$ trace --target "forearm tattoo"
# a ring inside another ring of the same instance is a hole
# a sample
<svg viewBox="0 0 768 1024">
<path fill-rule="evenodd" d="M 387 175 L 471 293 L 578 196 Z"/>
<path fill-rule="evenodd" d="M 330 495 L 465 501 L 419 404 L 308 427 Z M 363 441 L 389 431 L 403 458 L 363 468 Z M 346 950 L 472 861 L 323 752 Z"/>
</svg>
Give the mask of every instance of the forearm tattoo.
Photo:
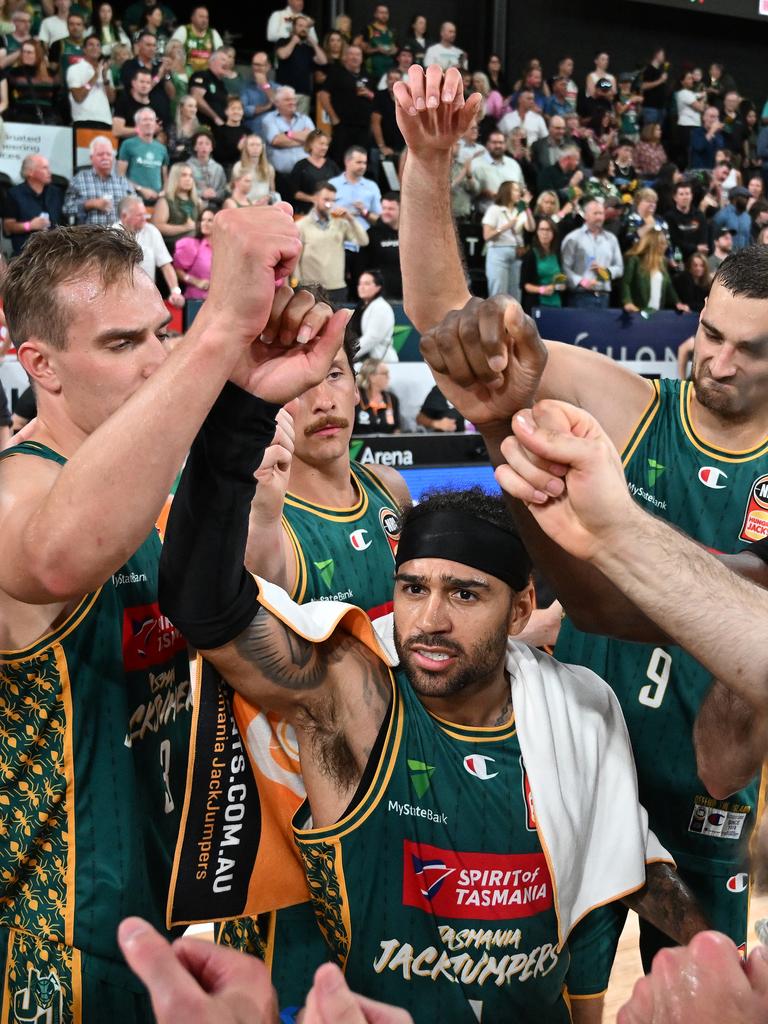
<svg viewBox="0 0 768 1024">
<path fill-rule="evenodd" d="M 711 927 L 692 892 L 671 866 L 665 863 L 647 864 L 645 887 L 625 898 L 625 903 L 637 912 L 639 916 L 648 921 L 680 944 L 687 944 L 695 934 Z"/>
</svg>

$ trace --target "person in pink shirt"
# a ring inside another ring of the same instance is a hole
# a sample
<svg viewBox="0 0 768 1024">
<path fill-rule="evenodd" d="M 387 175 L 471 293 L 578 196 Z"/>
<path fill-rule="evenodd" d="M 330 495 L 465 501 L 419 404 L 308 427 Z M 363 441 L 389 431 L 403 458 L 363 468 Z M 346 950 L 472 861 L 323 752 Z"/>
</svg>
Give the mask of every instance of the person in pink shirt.
<svg viewBox="0 0 768 1024">
<path fill-rule="evenodd" d="M 174 253 L 174 266 L 180 281 L 184 284 L 184 295 L 186 299 L 207 299 L 210 278 L 212 255 L 210 236 L 213 228 L 214 210 L 204 209 L 199 216 L 196 236 L 182 238 L 177 241 Z"/>
</svg>

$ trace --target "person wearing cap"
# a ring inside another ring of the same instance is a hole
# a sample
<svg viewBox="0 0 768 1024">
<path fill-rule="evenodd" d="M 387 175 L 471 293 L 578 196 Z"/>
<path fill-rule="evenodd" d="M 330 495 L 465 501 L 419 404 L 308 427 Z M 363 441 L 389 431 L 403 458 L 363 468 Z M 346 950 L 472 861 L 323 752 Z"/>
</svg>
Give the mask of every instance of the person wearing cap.
<svg viewBox="0 0 768 1024">
<path fill-rule="evenodd" d="M 204 735 L 213 726 L 222 763 L 230 765 L 228 744 L 240 751 L 237 771 L 249 771 L 262 753 L 232 732 L 224 739 L 221 700 L 240 716 L 251 703 L 284 716 L 294 728 L 308 799 L 294 817 L 279 875 L 300 867 L 333 960 L 343 965 L 348 984 L 367 996 L 403 1006 L 419 1020 L 466 1020 L 482 1008 L 484 1022 L 540 1017 L 556 1024 L 571 1021 L 564 990 L 568 931 L 589 907 L 620 898 L 689 938 L 704 925 L 648 828 L 636 796 L 633 762 L 617 702 L 608 685 L 587 670 L 563 665 L 515 640 L 532 611 L 531 564 L 502 500 L 480 490 L 438 492 L 405 513 L 396 554 L 392 620 L 376 632 L 360 608 L 328 600 L 298 606 L 279 588 L 243 569 L 255 469 L 275 428 L 276 407 L 228 385 L 192 446 L 171 511 L 163 552 L 161 606 L 228 686 L 202 672 L 195 763 L 207 758 Z M 197 788 L 205 803 L 211 776 L 204 770 Z M 200 835 L 190 818 L 192 844 Z"/>
<path fill-rule="evenodd" d="M 728 203 L 713 216 L 713 224 L 715 229 L 726 227 L 733 232 L 733 251 L 737 251 L 751 244 L 751 236 L 752 220 L 747 208 L 749 193 L 745 187 L 738 186 L 730 190 Z"/>
<path fill-rule="evenodd" d="M 707 257 L 707 262 L 709 270 L 714 273 L 726 257 L 733 251 L 734 235 L 734 230 L 726 226 L 722 226 L 714 231 L 714 245 L 712 254 Z"/>
</svg>

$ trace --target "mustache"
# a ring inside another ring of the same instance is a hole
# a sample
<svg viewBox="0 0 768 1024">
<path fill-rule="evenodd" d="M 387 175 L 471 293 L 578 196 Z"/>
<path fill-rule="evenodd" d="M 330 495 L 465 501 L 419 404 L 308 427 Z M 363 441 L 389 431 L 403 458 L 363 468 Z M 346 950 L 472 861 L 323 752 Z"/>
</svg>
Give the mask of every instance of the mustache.
<svg viewBox="0 0 768 1024">
<path fill-rule="evenodd" d="M 440 634 L 431 634 L 421 633 L 409 637 L 405 644 L 406 649 L 410 649 L 416 645 L 421 645 L 431 647 L 439 647 L 446 651 L 450 651 L 456 654 L 464 653 L 464 648 L 456 642 L 448 639 Z"/>
<path fill-rule="evenodd" d="M 329 415 L 318 419 L 306 426 L 304 430 L 304 435 L 309 436 L 329 426 L 336 427 L 343 430 L 349 426 L 349 421 L 342 417 Z"/>
</svg>

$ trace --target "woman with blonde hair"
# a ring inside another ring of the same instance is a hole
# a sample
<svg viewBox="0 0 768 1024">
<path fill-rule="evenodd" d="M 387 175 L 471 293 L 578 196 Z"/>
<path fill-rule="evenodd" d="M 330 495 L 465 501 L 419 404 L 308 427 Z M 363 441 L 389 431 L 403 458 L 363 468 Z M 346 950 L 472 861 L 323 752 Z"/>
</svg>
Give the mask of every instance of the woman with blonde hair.
<svg viewBox="0 0 768 1024">
<path fill-rule="evenodd" d="M 520 301 L 520 260 L 525 242 L 524 231 L 535 231 L 535 221 L 518 182 L 506 181 L 500 186 L 494 202 L 485 213 L 482 223 L 486 250 L 485 266 L 489 297 L 499 294 L 508 294 Z"/>
<path fill-rule="evenodd" d="M 170 169 L 164 194 L 159 197 L 154 209 L 152 221 L 162 235 L 171 253 L 178 239 L 194 236 L 203 204 L 198 194 L 191 166 L 185 163 L 175 163 Z"/>
<path fill-rule="evenodd" d="M 169 156 L 172 163 L 188 159 L 192 154 L 192 139 L 200 129 L 200 123 L 197 115 L 198 111 L 197 100 L 192 95 L 186 95 L 178 103 L 174 119 L 168 133 L 168 146 Z"/>
<path fill-rule="evenodd" d="M 390 371 L 387 363 L 375 358 L 368 358 L 361 365 L 356 377 L 359 399 L 355 412 L 354 434 L 387 433 L 400 433 L 399 401 L 396 395 L 388 390 L 390 379 Z"/>
<path fill-rule="evenodd" d="M 666 261 L 667 239 L 664 232 L 658 229 L 649 231 L 628 251 L 621 286 L 621 297 L 624 310 L 631 313 L 645 311 L 655 312 L 662 309 L 676 309 L 682 312 L 690 312 L 689 307 L 685 303 L 681 302 L 669 275 Z"/>
<path fill-rule="evenodd" d="M 275 171 L 273 166 L 267 161 L 266 150 L 262 137 L 256 134 L 249 134 L 244 137 L 238 147 L 240 151 L 240 158 L 234 165 L 232 172 L 232 181 L 242 173 L 247 171 L 251 176 L 251 183 L 248 195 L 251 205 L 266 205 L 280 200 L 280 195 L 275 190 Z"/>
<path fill-rule="evenodd" d="M 251 200 L 249 195 L 253 182 L 253 175 L 249 168 L 240 167 L 238 171 L 232 173 L 229 184 L 230 196 L 224 200 L 223 208 L 240 208 L 258 205 L 264 205 L 264 203 Z"/>
</svg>

